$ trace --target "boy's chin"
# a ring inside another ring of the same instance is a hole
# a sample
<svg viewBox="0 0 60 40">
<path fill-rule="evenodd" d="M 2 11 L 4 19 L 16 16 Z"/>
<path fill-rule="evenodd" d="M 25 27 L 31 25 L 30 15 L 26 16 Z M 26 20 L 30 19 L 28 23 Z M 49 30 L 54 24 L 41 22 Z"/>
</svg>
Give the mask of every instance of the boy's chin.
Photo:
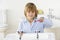
<svg viewBox="0 0 60 40">
<path fill-rule="evenodd" d="M 33 19 L 35 17 L 30 17 L 28 18 Z"/>
<path fill-rule="evenodd" d="M 28 19 L 34 19 L 32 17 L 28 17 Z"/>
</svg>

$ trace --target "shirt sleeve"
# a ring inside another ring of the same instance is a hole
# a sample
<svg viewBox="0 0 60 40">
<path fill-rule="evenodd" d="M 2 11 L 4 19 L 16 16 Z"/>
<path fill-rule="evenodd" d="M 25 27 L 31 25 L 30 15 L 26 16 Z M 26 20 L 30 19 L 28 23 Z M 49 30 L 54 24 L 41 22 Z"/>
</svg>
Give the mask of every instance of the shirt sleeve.
<svg viewBox="0 0 60 40">
<path fill-rule="evenodd" d="M 22 32 L 23 31 L 22 27 L 23 29 L 23 25 L 21 21 L 20 20 L 18 27 L 17 32 Z"/>
<path fill-rule="evenodd" d="M 44 28 L 48 28 L 52 27 L 53 23 L 51 22 L 53 21 L 46 18 L 44 18 L 44 26 L 43 24 Z"/>
</svg>

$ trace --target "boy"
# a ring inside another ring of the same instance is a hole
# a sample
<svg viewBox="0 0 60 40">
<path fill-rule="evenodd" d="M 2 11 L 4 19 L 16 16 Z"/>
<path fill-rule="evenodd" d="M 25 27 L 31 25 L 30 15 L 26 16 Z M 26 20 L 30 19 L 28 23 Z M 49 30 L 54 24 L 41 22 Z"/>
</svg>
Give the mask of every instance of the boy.
<svg viewBox="0 0 60 40">
<path fill-rule="evenodd" d="M 18 34 L 22 35 L 24 33 L 35 33 L 37 31 L 41 33 L 44 32 L 44 28 L 47 27 L 48 27 L 52 26 L 52 22 L 49 20 L 44 20 L 44 18 L 40 18 L 39 20 L 41 21 L 39 21 L 36 19 L 37 17 L 38 12 L 36 7 L 34 3 L 27 3 L 24 10 L 25 19 L 23 20 L 21 20 L 23 21 L 19 23 L 18 32 Z"/>
</svg>

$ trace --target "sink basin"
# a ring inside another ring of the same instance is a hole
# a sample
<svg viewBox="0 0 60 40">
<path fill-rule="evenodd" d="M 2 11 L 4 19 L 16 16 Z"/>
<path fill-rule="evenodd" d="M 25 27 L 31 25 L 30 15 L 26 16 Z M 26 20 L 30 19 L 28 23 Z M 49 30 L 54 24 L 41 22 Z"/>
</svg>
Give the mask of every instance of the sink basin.
<svg viewBox="0 0 60 40">
<path fill-rule="evenodd" d="M 53 33 L 39 33 L 39 40 L 55 40 L 55 34 Z M 35 37 L 37 37 L 36 33 L 26 33 L 25 35 L 24 33 L 21 40 L 37 40 L 37 38 Z M 5 38 L 5 40 L 20 40 L 19 37 L 20 36 L 16 33 L 9 33 L 11 34 L 7 34 Z"/>
</svg>

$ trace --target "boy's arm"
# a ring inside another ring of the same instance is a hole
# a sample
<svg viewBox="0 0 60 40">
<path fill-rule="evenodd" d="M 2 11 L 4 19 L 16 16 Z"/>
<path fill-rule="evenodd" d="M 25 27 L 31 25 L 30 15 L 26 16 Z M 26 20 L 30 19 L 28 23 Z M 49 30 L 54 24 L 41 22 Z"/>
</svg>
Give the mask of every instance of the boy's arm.
<svg viewBox="0 0 60 40">
<path fill-rule="evenodd" d="M 48 28 L 52 27 L 53 23 L 51 22 L 53 21 L 46 18 L 44 18 L 44 28 Z"/>
<path fill-rule="evenodd" d="M 43 22 L 43 27 L 45 28 L 49 28 L 53 25 L 52 20 L 47 19 L 49 18 L 40 17 L 39 21 L 42 22 Z"/>
<path fill-rule="evenodd" d="M 23 31 L 22 27 L 23 29 L 23 24 L 21 20 L 18 26 L 17 32 L 21 37 L 23 35 Z"/>
</svg>

